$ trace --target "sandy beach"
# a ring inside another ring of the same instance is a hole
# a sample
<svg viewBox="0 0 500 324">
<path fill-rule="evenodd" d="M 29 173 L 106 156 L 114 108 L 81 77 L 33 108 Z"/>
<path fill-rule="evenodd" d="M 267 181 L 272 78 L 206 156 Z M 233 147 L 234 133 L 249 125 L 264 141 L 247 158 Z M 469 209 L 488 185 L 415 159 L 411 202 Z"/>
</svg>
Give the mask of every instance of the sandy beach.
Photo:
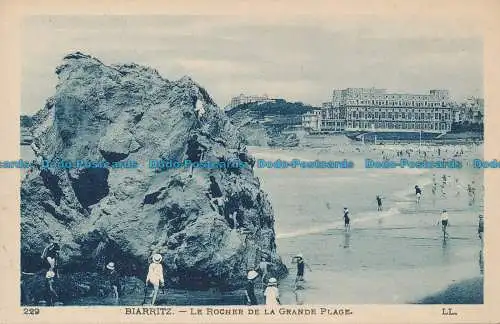
<svg viewBox="0 0 500 324">
<path fill-rule="evenodd" d="M 446 289 L 449 285 L 480 276 L 481 271 L 479 262 L 481 243 L 477 235 L 478 214 L 482 212 L 482 191 L 477 190 L 475 203 L 471 205 L 466 188 L 474 180 L 476 188 L 482 188 L 482 171 L 465 167 L 461 169 L 365 169 L 363 163 L 364 158 L 380 158 L 382 152 L 395 152 L 408 149 L 408 146 L 356 146 L 340 145 L 331 149 L 304 148 L 292 149 L 275 149 L 252 147 L 250 151 L 256 158 L 291 160 L 295 158 L 307 160 L 351 159 L 357 165 L 352 169 L 256 169 L 264 190 L 269 193 L 275 212 L 278 251 L 290 270 L 290 275 L 279 284 L 283 302 L 287 304 L 332 304 L 341 303 L 362 304 L 366 303 L 385 304 L 413 303 Z M 313 272 L 306 272 L 306 281 L 303 288 L 294 292 L 295 266 L 290 260 L 297 253 L 302 253 Z M 465 162 L 481 155 L 481 148 L 441 147 L 441 157 L 452 157 L 462 149 L 463 155 L 455 158 Z M 447 209 L 450 216 L 449 239 L 443 242 L 440 226 L 436 226 L 442 208 Z M 443 172 L 447 175 L 446 196 L 442 198 L 440 188 L 434 196 L 431 189 L 434 175 L 440 185 Z M 348 207 L 351 214 L 351 232 L 346 234 L 343 228 L 342 207 Z M 417 183 L 423 189 L 422 200 L 418 207 L 415 203 L 414 187 Z M 436 155 L 437 147 L 419 147 L 428 156 Z M 376 195 L 382 195 L 384 211 L 377 212 Z"/>
</svg>

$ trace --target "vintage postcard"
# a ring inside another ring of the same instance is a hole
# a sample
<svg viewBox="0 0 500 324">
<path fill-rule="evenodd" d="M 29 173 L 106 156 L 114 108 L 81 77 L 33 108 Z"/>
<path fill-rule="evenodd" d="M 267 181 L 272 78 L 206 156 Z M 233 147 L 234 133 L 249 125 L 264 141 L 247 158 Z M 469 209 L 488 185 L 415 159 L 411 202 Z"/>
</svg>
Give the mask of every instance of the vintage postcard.
<svg viewBox="0 0 500 324">
<path fill-rule="evenodd" d="M 0 2 L 1 27 L 2 99 L 0 168 L 2 272 L 0 323 L 185 322 L 223 322 L 500 323 L 499 301 L 498 198 L 500 171 L 498 74 L 500 1 L 274 1 L 54 2 Z"/>
</svg>

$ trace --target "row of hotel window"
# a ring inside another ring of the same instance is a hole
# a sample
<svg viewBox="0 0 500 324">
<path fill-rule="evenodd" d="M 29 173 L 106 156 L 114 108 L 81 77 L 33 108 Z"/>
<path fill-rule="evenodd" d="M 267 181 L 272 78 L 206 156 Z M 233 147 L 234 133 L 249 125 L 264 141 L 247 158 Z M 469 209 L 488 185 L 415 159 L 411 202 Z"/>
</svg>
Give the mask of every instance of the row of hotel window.
<svg viewBox="0 0 500 324">
<path fill-rule="evenodd" d="M 387 118 L 391 119 L 393 118 L 397 119 L 416 120 L 431 120 L 433 114 L 429 113 L 409 113 L 401 112 L 397 113 L 387 112 L 378 112 L 370 113 L 356 112 L 352 112 L 347 114 L 349 118 L 356 119 L 374 119 L 372 118 L 379 119 L 383 119 Z M 439 113 L 434 113 L 434 120 L 446 120 L 450 118 L 450 114 L 447 113 L 443 114 Z M 326 117 L 329 118 L 338 119 L 340 116 L 338 112 Z"/>
<path fill-rule="evenodd" d="M 370 105 L 388 106 L 411 107 L 445 107 L 447 106 L 446 102 L 442 102 L 412 101 L 394 101 L 364 100 L 348 100 L 347 105 L 365 104 L 367 105 L 372 104 Z"/>
<path fill-rule="evenodd" d="M 451 127 L 446 123 L 416 123 L 394 122 L 378 122 L 372 124 L 376 128 L 383 129 L 412 129 L 433 130 L 447 130 Z M 363 122 L 359 122 L 348 122 L 347 125 L 348 128 L 358 128 L 369 129 L 373 126 L 371 123 Z"/>
</svg>

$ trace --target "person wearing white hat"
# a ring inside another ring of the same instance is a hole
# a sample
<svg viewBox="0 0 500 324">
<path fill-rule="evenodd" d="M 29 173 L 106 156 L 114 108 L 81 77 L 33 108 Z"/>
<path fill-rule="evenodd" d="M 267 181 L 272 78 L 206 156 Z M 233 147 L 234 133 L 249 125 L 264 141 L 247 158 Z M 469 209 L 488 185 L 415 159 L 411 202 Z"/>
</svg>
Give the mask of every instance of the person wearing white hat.
<svg viewBox="0 0 500 324">
<path fill-rule="evenodd" d="M 151 297 L 152 297 L 151 305 L 154 305 L 158 293 L 159 287 L 164 285 L 163 267 L 161 263 L 162 259 L 161 255 L 156 253 L 152 257 L 152 262 L 149 266 L 148 272 L 146 280 L 146 285 L 149 283 L 153 284 L 154 290 Z"/>
<path fill-rule="evenodd" d="M 294 258 L 294 259 L 297 264 L 297 271 L 295 283 L 297 285 L 300 281 L 304 281 L 304 276 L 305 268 L 307 265 L 307 267 L 311 272 L 312 270 L 309 265 L 305 263 L 303 256 L 300 252 L 299 254 L 298 253 Z"/>
<path fill-rule="evenodd" d="M 117 271 L 116 271 L 114 262 L 109 262 L 106 266 L 107 271 L 106 269 L 108 279 L 113 290 L 113 294 L 115 299 L 115 302 L 117 302 L 119 298 L 119 292 L 118 294 L 120 284 L 119 281 L 119 276 Z"/>
<path fill-rule="evenodd" d="M 247 305 L 256 305 L 258 304 L 257 299 L 255 295 L 255 279 L 259 276 L 258 272 L 254 270 L 250 270 L 247 275 L 246 294 L 247 301 Z"/>
<path fill-rule="evenodd" d="M 276 278 L 272 277 L 274 278 L 270 278 L 268 282 L 267 287 L 264 292 L 267 307 L 268 306 L 273 306 L 280 305 L 281 303 L 279 297 L 279 291 L 277 286 L 277 282 Z"/>
</svg>

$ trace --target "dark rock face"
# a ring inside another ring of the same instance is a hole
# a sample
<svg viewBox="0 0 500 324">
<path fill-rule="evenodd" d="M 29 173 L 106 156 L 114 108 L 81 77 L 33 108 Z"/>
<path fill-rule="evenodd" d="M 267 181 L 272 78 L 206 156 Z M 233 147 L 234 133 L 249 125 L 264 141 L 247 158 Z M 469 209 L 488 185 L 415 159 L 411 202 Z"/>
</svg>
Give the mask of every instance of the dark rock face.
<svg viewBox="0 0 500 324">
<path fill-rule="evenodd" d="M 187 169 L 155 169 L 148 167 L 148 160 L 184 160 L 189 138 L 196 133 L 199 142 L 205 146 L 204 161 L 253 161 L 242 144 L 242 136 L 204 90 L 187 76 L 175 82 L 164 79 L 153 69 L 133 64 L 107 66 L 90 56 L 77 52 L 65 57 L 62 65 L 56 69 L 59 79 L 55 95 L 47 101 L 45 107 L 32 117 L 33 148 L 40 164 L 27 175 L 21 185 L 21 246 L 23 271 L 39 271 L 40 255 L 45 245 L 53 239 L 61 244 L 61 271 L 68 274 L 96 270 L 96 254 L 114 262 L 123 274 L 144 277 L 150 255 L 155 252 L 163 254 L 167 285 L 183 288 L 201 288 L 216 287 L 230 289 L 241 287 L 248 269 L 254 268 L 263 255 L 269 256 L 273 263 L 273 271 L 279 278 L 287 273 L 276 252 L 272 207 L 253 172 L 251 164 L 235 169 L 195 169 L 193 177 L 189 177 Z M 214 176 L 226 200 L 221 212 L 214 209 L 206 195 L 210 184 L 209 176 Z M 113 163 L 137 161 L 139 168 L 96 168 L 89 165 L 75 165 L 77 159 Z M 236 212 L 240 230 L 234 229 L 229 214 Z M 42 158 L 60 167 L 43 168 Z M 72 168 L 62 168 L 64 160 L 73 162 Z M 202 107 L 204 113 L 198 117 L 196 108 Z"/>
</svg>

